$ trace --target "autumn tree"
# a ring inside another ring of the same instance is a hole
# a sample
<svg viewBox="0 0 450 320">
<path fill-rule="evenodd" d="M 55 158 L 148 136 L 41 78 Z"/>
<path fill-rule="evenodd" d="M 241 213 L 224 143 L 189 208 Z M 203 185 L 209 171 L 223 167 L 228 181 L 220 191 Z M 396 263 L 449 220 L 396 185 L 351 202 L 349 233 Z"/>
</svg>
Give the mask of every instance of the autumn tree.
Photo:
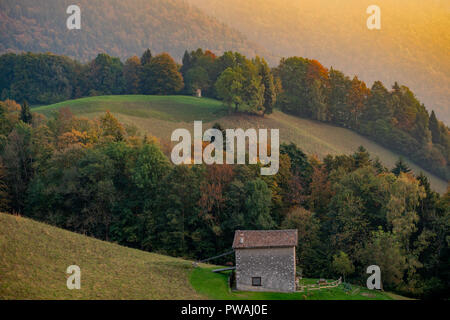
<svg viewBox="0 0 450 320">
<path fill-rule="evenodd" d="M 329 89 L 329 79 L 328 70 L 316 60 L 308 60 L 308 64 L 306 74 L 306 82 L 308 86 L 307 97 L 307 104 L 313 118 L 317 120 L 323 121 L 327 121 L 329 117 L 328 112 L 328 98 L 327 94 Z"/>
<path fill-rule="evenodd" d="M 126 89 L 126 93 L 133 94 L 138 94 L 140 89 L 141 62 L 137 56 L 134 56 L 128 59 L 127 59 L 124 65 L 123 70 L 123 75 L 125 83 Z"/>
<path fill-rule="evenodd" d="M 178 66 L 170 55 L 166 53 L 162 53 L 152 58 L 151 61 L 143 66 L 141 81 L 142 90 L 144 94 L 154 94 L 163 95 L 174 94 L 183 88 L 183 78 L 178 70 Z"/>
<path fill-rule="evenodd" d="M 234 172 L 232 166 L 225 164 L 223 165 L 210 165 L 206 167 L 205 178 L 200 186 L 201 196 L 199 200 L 200 213 L 201 217 L 211 228 L 214 234 L 219 235 L 223 234 L 223 231 L 221 227 L 223 224 L 225 204 L 226 199 L 225 196 L 225 189 L 234 177 Z"/>
<path fill-rule="evenodd" d="M 347 98 L 347 102 L 351 116 L 349 126 L 353 128 L 357 128 L 361 125 L 359 121 L 366 107 L 368 96 L 369 98 L 370 90 L 366 86 L 366 84 L 355 76 L 351 81 L 351 85 L 348 92 Z"/>
<path fill-rule="evenodd" d="M 100 118 L 100 123 L 102 131 L 103 136 L 108 138 L 112 138 L 115 141 L 119 141 L 124 140 L 125 132 L 125 130 L 122 124 L 108 111 Z"/>
<path fill-rule="evenodd" d="M 10 100 L 0 101 L 0 153 L 3 147 L 6 142 L 8 134 L 10 133 L 18 122 L 19 121 L 21 106 L 14 101 Z"/>
<path fill-rule="evenodd" d="M 109 55 L 102 53 L 97 56 L 94 60 L 89 63 L 87 73 L 88 90 L 91 95 L 119 94 L 123 92 L 124 87 L 123 72 L 122 73 L 123 65 L 119 58 L 109 56 Z"/>
<path fill-rule="evenodd" d="M 314 166 L 313 171 L 311 178 L 310 189 L 310 194 L 308 198 L 309 209 L 315 212 L 321 217 L 326 213 L 328 208 L 328 204 L 330 200 L 333 195 L 333 192 L 331 187 L 331 183 L 329 179 L 327 169 L 323 166 Z"/>
</svg>

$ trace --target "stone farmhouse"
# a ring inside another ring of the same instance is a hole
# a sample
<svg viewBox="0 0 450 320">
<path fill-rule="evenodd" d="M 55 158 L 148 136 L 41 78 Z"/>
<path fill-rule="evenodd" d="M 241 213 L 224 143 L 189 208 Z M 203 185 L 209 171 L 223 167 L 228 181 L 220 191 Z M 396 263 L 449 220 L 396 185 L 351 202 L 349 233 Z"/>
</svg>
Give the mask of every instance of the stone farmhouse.
<svg viewBox="0 0 450 320">
<path fill-rule="evenodd" d="M 236 261 L 235 263 L 236 289 L 244 291 L 260 291 L 293 292 L 296 290 L 296 258 L 295 251 L 298 241 L 298 235 L 297 230 L 236 230 L 233 243 Z"/>
</svg>

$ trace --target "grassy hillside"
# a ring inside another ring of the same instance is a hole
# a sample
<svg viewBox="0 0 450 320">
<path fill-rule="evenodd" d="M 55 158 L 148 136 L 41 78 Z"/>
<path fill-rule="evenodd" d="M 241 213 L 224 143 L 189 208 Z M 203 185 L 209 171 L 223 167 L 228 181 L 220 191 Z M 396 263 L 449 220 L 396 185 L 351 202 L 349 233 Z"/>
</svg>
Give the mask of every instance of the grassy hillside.
<svg viewBox="0 0 450 320">
<path fill-rule="evenodd" d="M 227 287 L 227 275 L 211 273 L 211 266 L 201 264 L 200 268 L 192 269 L 191 262 L 184 260 L 133 249 L 102 241 L 21 217 L 0 213 L 0 300 L 9 299 L 203 299 L 207 298 L 228 300 L 239 299 L 305 299 L 305 293 L 286 294 L 278 293 L 259 293 L 243 292 L 231 293 Z M 347 294 L 340 288 L 306 293 L 306 299 L 395 299 L 404 298 L 386 293 L 371 292 L 368 296 L 368 290 L 361 288 L 355 294 Z M 66 284 L 67 276 L 66 271 L 68 265 L 78 265 L 81 270 L 81 290 L 68 290 Z"/>
<path fill-rule="evenodd" d="M 122 95 L 118 96 L 102 96 L 85 98 L 57 103 L 47 106 L 34 107 L 33 111 L 42 113 L 49 116 L 61 107 L 69 107 L 75 115 L 88 115 L 109 111 L 113 113 L 128 116 L 137 117 L 145 119 L 151 118 L 173 122 L 192 121 L 196 120 L 211 121 L 227 114 L 221 102 L 213 99 L 204 98 L 200 99 L 188 96 L 159 96 L 137 95 Z"/>
<path fill-rule="evenodd" d="M 328 154 L 348 154 L 354 152 L 360 144 L 367 148 L 374 157 L 378 156 L 388 168 L 393 167 L 399 155 L 360 135 L 347 129 L 311 120 L 303 119 L 277 111 L 273 114 L 265 117 L 246 115 L 228 115 L 226 108 L 217 100 L 184 96 L 149 96 L 133 95 L 131 96 L 106 96 L 85 98 L 63 102 L 47 106 L 36 107 L 32 110 L 49 116 L 61 107 L 69 107 L 75 115 L 91 117 L 95 117 L 109 109 L 122 123 L 135 125 L 142 131 L 157 137 L 166 142 L 170 140 L 171 132 L 177 128 L 186 128 L 193 131 L 193 120 L 203 120 L 204 129 L 209 128 L 217 121 L 225 128 L 279 128 L 281 142 L 294 142 L 307 153 L 322 157 Z M 440 192 L 445 192 L 447 186 L 446 182 L 409 161 L 411 168 L 417 173 L 423 171 L 427 174 L 434 189 Z"/>
<path fill-rule="evenodd" d="M 23 218 L 0 213 L 0 299 L 198 299 L 203 297 L 189 286 L 188 276 L 191 269 L 191 263 L 187 261 L 128 248 L 98 240 Z M 66 284 L 66 268 L 74 264 L 81 268 L 81 290 L 68 290 Z"/>
</svg>

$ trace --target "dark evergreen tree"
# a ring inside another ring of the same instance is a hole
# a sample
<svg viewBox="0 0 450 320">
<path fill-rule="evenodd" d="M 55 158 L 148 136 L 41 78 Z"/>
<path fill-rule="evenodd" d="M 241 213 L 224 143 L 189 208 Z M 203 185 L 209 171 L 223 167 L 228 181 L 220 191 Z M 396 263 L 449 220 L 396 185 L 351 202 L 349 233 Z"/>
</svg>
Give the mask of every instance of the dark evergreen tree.
<svg viewBox="0 0 450 320">
<path fill-rule="evenodd" d="M 431 132 L 432 138 L 432 142 L 436 144 L 440 144 L 441 142 L 441 138 L 440 134 L 441 134 L 439 126 L 439 123 L 434 112 L 435 111 L 432 111 L 430 116 L 429 123 L 429 128 Z"/>
<path fill-rule="evenodd" d="M 20 119 L 21 120 L 26 123 L 29 124 L 31 124 L 32 120 L 32 116 L 28 102 L 25 100 L 21 106 Z"/>
<path fill-rule="evenodd" d="M 384 166 L 379 158 L 380 157 L 376 157 L 374 161 L 373 160 L 373 165 L 379 175 L 380 174 L 386 172 L 388 172 L 388 169 Z"/>
<path fill-rule="evenodd" d="M 141 65 L 144 66 L 150 63 L 152 59 L 152 54 L 150 50 L 151 49 L 146 49 L 142 56 L 140 60 L 141 60 Z"/>
<path fill-rule="evenodd" d="M 312 166 L 308 160 L 308 156 L 300 149 L 293 143 L 288 144 L 290 145 L 284 144 L 280 145 L 280 154 L 286 154 L 289 156 L 291 163 L 291 169 L 294 175 L 300 176 L 305 181 L 310 181 L 313 170 Z"/>
<path fill-rule="evenodd" d="M 398 176 L 403 172 L 403 173 L 407 173 L 411 172 L 411 170 L 407 164 L 406 164 L 402 158 L 399 158 L 391 172 Z"/>
<path fill-rule="evenodd" d="M 180 70 L 180 71 L 184 77 L 186 73 L 192 66 L 192 61 L 191 56 L 187 50 L 185 50 L 182 60 L 182 66 Z"/>
<path fill-rule="evenodd" d="M 365 166 L 371 165 L 370 155 L 368 151 L 362 146 L 359 146 L 357 152 L 354 153 L 353 157 L 355 161 L 355 167 L 357 168 L 361 168 Z"/>
<path fill-rule="evenodd" d="M 259 74 L 261 78 L 262 85 L 264 86 L 264 100 L 263 104 L 264 108 L 264 114 L 271 114 L 276 101 L 276 89 L 274 83 L 274 79 L 270 69 L 268 65 L 264 59 L 257 57 L 256 62 L 259 69 Z"/>
</svg>

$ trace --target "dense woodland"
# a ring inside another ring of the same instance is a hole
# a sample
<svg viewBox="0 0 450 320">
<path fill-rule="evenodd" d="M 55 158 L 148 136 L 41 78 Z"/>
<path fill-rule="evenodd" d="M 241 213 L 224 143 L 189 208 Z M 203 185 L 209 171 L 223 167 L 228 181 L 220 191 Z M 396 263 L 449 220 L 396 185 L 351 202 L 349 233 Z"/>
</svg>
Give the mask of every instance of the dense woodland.
<svg viewBox="0 0 450 320">
<path fill-rule="evenodd" d="M 139 136 L 133 128 L 123 126 L 109 112 L 97 119 L 76 118 L 65 107 L 49 120 L 31 112 L 27 104 L 19 105 L 10 99 L 0 103 L 0 210 L 19 214 L 94 237 L 145 250 L 189 258 L 205 258 L 229 250 L 235 229 L 297 228 L 299 232 L 297 255 L 299 269 L 304 276 L 334 278 L 344 274 L 346 281 L 365 283 L 365 267 L 374 263 L 382 268 L 383 288 L 422 298 L 448 298 L 449 274 L 450 191 L 442 196 L 432 191 L 425 175 L 414 176 L 401 160 L 391 173 L 362 147 L 352 155 L 328 156 L 322 161 L 306 155 L 294 145 L 281 145 L 280 171 L 274 176 L 261 176 L 259 165 L 172 165 L 154 138 Z"/>
<path fill-rule="evenodd" d="M 65 107 L 49 119 L 33 112 L 28 103 L 45 103 L 90 95 L 113 94 L 191 94 L 200 88 L 206 96 L 222 99 L 231 112 L 244 112 L 262 116 L 278 108 L 290 113 L 351 128 L 370 136 L 394 148 L 405 146 L 424 155 L 404 150 L 436 173 L 448 174 L 448 129 L 421 105 L 408 88 L 396 84 L 389 91 L 378 81 L 370 88 L 356 78 L 351 79 L 336 70 L 327 70 L 316 61 L 295 57 L 282 59 L 278 67 L 271 70 L 262 58 L 248 59 L 239 53 L 227 52 L 217 58 L 212 52 L 200 50 L 185 53 L 181 67 L 166 53 L 153 56 L 149 50 L 124 62 L 103 53 L 87 64 L 80 64 L 66 57 L 49 54 L 7 54 L 0 57 L 0 82 L 3 101 L 0 106 L 0 210 L 19 214 L 91 236 L 144 250 L 189 258 L 205 258 L 229 250 L 235 229 L 295 228 L 299 230 L 298 267 L 304 275 L 310 277 L 335 277 L 345 275 L 346 281 L 365 283 L 365 268 L 374 263 L 383 269 L 383 288 L 412 296 L 427 298 L 447 298 L 450 285 L 449 263 L 450 193 L 442 195 L 432 191 L 426 176 L 413 174 L 401 159 L 392 171 L 387 170 L 379 159 L 372 159 L 363 146 L 350 155 L 328 156 L 321 160 L 307 156 L 295 145 L 281 145 L 280 170 L 275 176 L 260 176 L 259 165 L 172 165 L 156 138 L 139 135 L 135 128 L 123 125 L 109 112 L 96 119 L 77 118 Z M 435 161 L 425 156 L 434 154 L 445 165 L 432 167 L 424 161 Z M 224 130 L 218 122 L 214 127 Z"/>
<path fill-rule="evenodd" d="M 370 88 L 356 77 L 350 78 L 332 67 L 329 71 L 317 61 L 298 57 L 283 58 L 276 68 L 271 69 L 264 59 L 257 57 L 251 60 L 239 53 L 229 51 L 218 57 L 209 50 L 186 51 L 183 57 L 183 63 L 180 67 L 168 53 L 154 55 L 147 49 L 140 58 L 135 55 L 124 62 L 117 58 L 102 53 L 86 64 L 79 63 L 67 57 L 50 54 L 5 54 L 0 57 L 0 100 L 10 99 L 20 102 L 26 101 L 32 104 L 46 104 L 86 96 L 117 94 L 194 94 L 197 89 L 201 89 L 204 96 L 221 99 L 231 110 L 262 115 L 271 113 L 275 107 L 288 113 L 333 124 L 354 130 L 403 155 L 445 180 L 450 180 L 450 139 L 449 128 L 436 118 L 434 111 L 431 115 L 410 89 L 397 83 L 388 89 L 378 80 Z"/>
</svg>

